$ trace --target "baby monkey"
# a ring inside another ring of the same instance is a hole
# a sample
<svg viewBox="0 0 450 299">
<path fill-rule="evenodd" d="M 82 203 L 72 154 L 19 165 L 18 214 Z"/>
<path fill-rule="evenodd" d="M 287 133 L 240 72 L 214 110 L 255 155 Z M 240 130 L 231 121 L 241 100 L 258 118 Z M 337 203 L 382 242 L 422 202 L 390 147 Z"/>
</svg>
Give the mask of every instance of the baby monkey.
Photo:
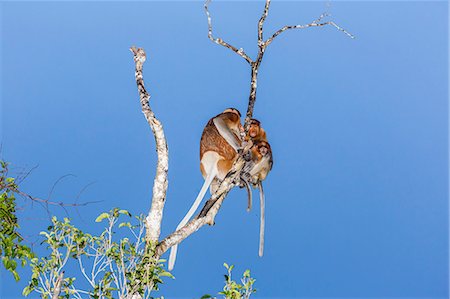
<svg viewBox="0 0 450 299">
<path fill-rule="evenodd" d="M 261 127 L 260 123 L 261 122 L 256 119 L 251 119 L 250 121 L 250 125 L 247 136 L 246 135 L 245 141 L 247 141 L 252 140 L 253 142 L 263 140 L 263 141 L 267 141 L 266 133 L 264 129 Z"/>
</svg>

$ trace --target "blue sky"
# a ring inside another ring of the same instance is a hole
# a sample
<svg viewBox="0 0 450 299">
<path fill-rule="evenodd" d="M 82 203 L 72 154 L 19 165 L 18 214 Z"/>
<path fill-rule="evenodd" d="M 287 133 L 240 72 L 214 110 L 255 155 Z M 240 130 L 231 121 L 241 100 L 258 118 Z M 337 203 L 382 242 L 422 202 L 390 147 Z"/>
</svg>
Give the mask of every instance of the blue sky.
<svg viewBox="0 0 450 299">
<path fill-rule="evenodd" d="M 249 267 L 256 278 L 257 297 L 292 298 L 333 297 L 377 298 L 398 297 L 448 298 L 448 211 L 448 2 L 341 2 L 331 4 L 332 19 L 358 37 L 353 40 L 330 27 L 286 32 L 269 46 L 260 70 L 255 117 L 260 119 L 267 132 L 274 154 L 274 166 L 266 181 L 266 245 L 264 258 L 258 258 L 258 208 L 247 214 L 245 191 L 235 189 L 226 200 L 213 228 L 205 227 L 181 244 L 174 273 L 176 280 L 167 280 L 160 293 L 168 298 L 180 297 L 195 298 L 222 289 L 223 262 L 236 264 L 236 276 Z M 46 197 L 55 181 L 63 175 L 74 174 L 60 181 L 52 195 L 52 199 L 73 202 L 82 188 L 92 182 L 77 201 L 103 200 L 96 204 L 68 211 L 75 223 L 88 231 L 100 231 L 101 225 L 93 223 L 97 214 L 117 206 L 138 214 L 148 212 L 155 161 L 154 140 L 140 110 L 134 78 L 134 67 L 129 47 L 135 45 L 144 47 L 150 57 L 144 67 L 145 80 L 152 97 L 152 107 L 164 125 L 170 149 L 169 188 L 163 223 L 163 237 L 171 232 L 191 204 L 203 181 L 199 170 L 198 144 L 203 127 L 210 117 L 233 105 L 245 113 L 249 87 L 250 70 L 243 58 L 207 40 L 207 24 L 201 2 L 2 2 L 1 7 L 2 73 L 2 157 L 12 163 L 16 171 L 40 165 L 23 185 L 23 189 L 34 196 Z M 211 6 L 215 34 L 252 55 L 256 55 L 256 24 L 263 7 L 263 1 L 253 2 L 213 2 Z M 308 23 L 321 14 L 326 6 L 324 2 L 291 2 L 273 1 L 266 27 L 266 35 L 286 24 Z M 31 240 L 49 224 L 47 216 L 42 207 L 27 205 L 21 215 L 23 232 Z M 2 272 L 1 298 L 19 298 L 25 281 L 17 283 Z M 52 208 L 53 213 L 63 216 L 63 210 Z"/>
</svg>

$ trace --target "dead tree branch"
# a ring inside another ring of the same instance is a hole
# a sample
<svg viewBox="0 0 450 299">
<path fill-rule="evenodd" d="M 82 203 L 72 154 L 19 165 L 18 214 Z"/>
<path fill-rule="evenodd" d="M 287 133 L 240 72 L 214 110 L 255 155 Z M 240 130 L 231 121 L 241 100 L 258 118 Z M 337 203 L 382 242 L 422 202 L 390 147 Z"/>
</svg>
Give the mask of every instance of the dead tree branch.
<svg viewBox="0 0 450 299">
<path fill-rule="evenodd" d="M 349 37 L 353 39 L 355 38 L 354 36 L 343 28 L 339 26 L 334 22 L 333 21 L 321 22 L 323 18 L 329 16 L 329 14 L 325 13 L 320 16 L 320 17 L 308 24 L 300 25 L 287 25 L 276 31 L 271 37 L 266 40 L 265 45 L 266 47 L 279 35 L 284 32 L 288 30 L 295 29 L 303 29 L 311 27 L 320 27 L 328 25 L 330 25 L 341 31 Z"/>
<path fill-rule="evenodd" d="M 48 211 L 48 206 L 58 206 L 64 209 L 67 207 L 76 207 L 85 206 L 89 204 L 101 202 L 102 201 L 90 201 L 79 203 L 78 202 L 68 203 L 62 201 L 58 201 L 50 200 L 55 187 L 58 183 L 60 181 L 64 178 L 72 175 L 67 175 L 63 176 L 56 181 L 53 186 L 47 198 L 46 199 L 29 195 L 29 194 L 18 189 L 18 185 L 23 182 L 26 177 L 30 174 L 35 167 L 26 173 L 25 176 L 20 176 L 14 180 L 14 184 L 7 181 L 9 170 L 8 163 L 2 162 L 2 168 L 0 171 L 0 190 L 17 194 L 26 199 L 31 201 L 31 203 L 37 203 L 42 205 Z"/>
<path fill-rule="evenodd" d="M 156 173 L 153 185 L 153 190 L 151 208 L 146 220 L 146 240 L 154 245 L 158 242 L 160 234 L 163 212 L 168 184 L 168 162 L 169 156 L 167 142 L 164 133 L 163 127 L 161 123 L 155 116 L 149 105 L 150 95 L 147 91 L 144 85 L 143 74 L 143 65 L 146 59 L 146 55 L 144 49 L 140 48 L 138 49 L 133 46 L 130 49 L 134 56 L 135 66 L 135 77 L 140 98 L 140 102 L 142 107 L 142 111 L 153 133 L 156 142 L 157 162 Z"/>
<path fill-rule="evenodd" d="M 244 52 L 243 48 L 238 49 L 230 44 L 224 41 L 220 38 L 213 38 L 211 17 L 208 8 L 208 6 L 211 1 L 212 0 L 207 0 L 204 5 L 204 8 L 207 16 L 208 26 L 208 37 L 211 41 L 215 43 L 223 46 L 231 50 L 246 60 L 249 64 L 253 63 L 252 59 Z"/>
</svg>

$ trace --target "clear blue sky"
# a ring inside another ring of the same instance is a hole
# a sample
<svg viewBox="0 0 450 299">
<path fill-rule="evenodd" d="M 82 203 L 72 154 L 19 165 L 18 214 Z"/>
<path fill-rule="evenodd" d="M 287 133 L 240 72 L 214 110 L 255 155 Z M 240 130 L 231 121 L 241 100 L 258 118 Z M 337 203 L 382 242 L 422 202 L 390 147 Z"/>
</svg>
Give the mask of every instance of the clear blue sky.
<svg viewBox="0 0 450 299">
<path fill-rule="evenodd" d="M 274 166 L 266 182 L 266 250 L 263 258 L 258 257 L 258 208 L 247 214 L 244 190 L 234 190 L 227 199 L 212 228 L 205 227 L 181 244 L 174 273 L 176 280 L 167 280 L 160 293 L 168 298 L 181 297 L 192 298 L 217 291 L 222 287 L 223 262 L 237 264 L 236 275 L 249 267 L 256 278 L 257 298 L 272 297 L 310 298 L 314 297 L 355 298 L 419 297 L 448 298 L 449 271 L 448 182 L 448 2 L 412 2 L 335 2 L 330 6 L 333 19 L 358 37 L 354 41 L 330 27 L 286 32 L 271 44 L 261 66 L 255 115 L 266 128 L 274 153 Z M 40 165 L 22 186 L 24 190 L 36 196 L 46 197 L 54 182 L 63 175 L 74 174 L 58 184 L 51 198 L 73 202 L 84 185 L 94 182 L 82 195 L 78 201 L 100 200 L 104 202 L 69 211 L 75 223 L 88 231 L 98 231 L 101 227 L 93 221 L 100 212 L 118 206 L 137 214 L 148 212 L 155 161 L 154 140 L 140 110 L 134 78 L 134 65 L 128 48 L 132 45 L 145 47 L 149 57 L 144 69 L 146 83 L 152 95 L 152 106 L 165 127 L 170 153 L 169 188 L 163 223 L 163 237 L 171 232 L 191 204 L 202 183 L 198 158 L 198 144 L 203 127 L 210 117 L 232 105 L 245 112 L 249 87 L 249 66 L 231 51 L 213 44 L 207 38 L 207 25 L 201 2 L 17 2 L 2 2 L 1 7 L 2 79 L 2 156 L 18 170 Z M 256 25 L 264 2 L 212 2 L 211 9 L 216 34 L 252 55 L 256 54 Z M 274 0 L 266 24 L 266 33 L 272 32 L 285 24 L 309 23 L 325 9 L 324 2 L 282 2 Z M 41 207 L 27 205 L 21 216 L 23 232 L 30 240 L 48 225 L 47 215 Z M 1 298 L 19 298 L 26 280 L 16 283 L 3 272 L 1 280 Z M 62 216 L 64 211 L 53 208 L 52 212 Z"/>
</svg>

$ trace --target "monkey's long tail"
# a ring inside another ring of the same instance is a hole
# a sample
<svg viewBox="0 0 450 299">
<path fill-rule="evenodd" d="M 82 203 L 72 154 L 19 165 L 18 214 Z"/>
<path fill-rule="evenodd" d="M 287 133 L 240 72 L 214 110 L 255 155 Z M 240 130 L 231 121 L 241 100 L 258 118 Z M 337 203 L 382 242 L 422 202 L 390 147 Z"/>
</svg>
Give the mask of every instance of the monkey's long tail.
<svg viewBox="0 0 450 299">
<path fill-rule="evenodd" d="M 260 203 L 260 235 L 259 252 L 259 256 L 261 257 L 263 256 L 264 248 L 264 240 L 265 220 L 265 199 L 262 182 L 259 182 Z"/>
<path fill-rule="evenodd" d="M 247 212 L 251 212 L 250 211 L 252 207 L 252 191 L 248 181 L 244 179 L 242 179 L 242 181 L 244 184 L 246 188 L 247 192 L 248 205 L 247 206 Z"/>
<path fill-rule="evenodd" d="M 188 212 L 179 224 L 176 229 L 177 230 L 181 228 L 186 225 L 197 209 L 200 203 L 207 191 L 214 178 L 216 177 L 218 172 L 217 167 L 213 167 L 213 168 L 209 173 L 205 180 L 203 185 L 197 197 Z M 178 245 L 173 245 L 171 249 L 169 257 L 168 266 L 169 272 L 173 269 L 176 258 L 177 250 Z"/>
</svg>

